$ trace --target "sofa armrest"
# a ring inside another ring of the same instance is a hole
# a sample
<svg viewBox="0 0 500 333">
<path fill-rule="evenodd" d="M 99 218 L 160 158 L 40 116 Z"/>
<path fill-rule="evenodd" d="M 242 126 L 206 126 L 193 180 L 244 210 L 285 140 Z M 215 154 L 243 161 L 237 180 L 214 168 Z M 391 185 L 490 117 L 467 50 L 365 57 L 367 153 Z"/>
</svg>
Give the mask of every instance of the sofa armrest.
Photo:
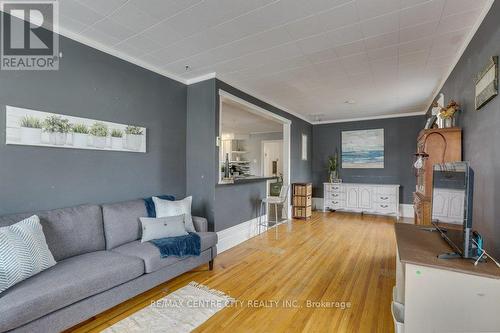
<svg viewBox="0 0 500 333">
<path fill-rule="evenodd" d="M 208 223 L 207 219 L 202 217 L 192 216 L 193 223 L 196 231 L 199 232 L 207 232 L 208 230 Z"/>
</svg>

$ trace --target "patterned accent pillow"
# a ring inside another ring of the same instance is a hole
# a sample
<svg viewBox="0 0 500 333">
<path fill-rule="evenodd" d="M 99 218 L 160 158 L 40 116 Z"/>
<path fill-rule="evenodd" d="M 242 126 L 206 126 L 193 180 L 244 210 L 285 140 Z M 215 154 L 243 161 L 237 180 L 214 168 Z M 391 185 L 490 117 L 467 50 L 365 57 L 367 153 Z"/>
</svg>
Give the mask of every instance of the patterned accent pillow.
<svg viewBox="0 0 500 333">
<path fill-rule="evenodd" d="M 44 270 L 56 264 L 56 262 L 46 242 L 45 236 L 38 216 L 35 215 L 10 226 L 0 228 L 0 294 L 7 289 L 20 282 L 43 271 Z"/>
<path fill-rule="evenodd" d="M 184 219 L 185 227 L 186 231 L 191 232 L 196 232 L 192 219 L 191 211 L 192 201 L 192 195 L 181 200 L 176 201 L 164 200 L 157 197 L 153 197 L 153 201 L 155 206 L 156 214 L 156 218 L 163 217 L 169 217 L 174 216 L 185 215 L 185 221 Z"/>
</svg>

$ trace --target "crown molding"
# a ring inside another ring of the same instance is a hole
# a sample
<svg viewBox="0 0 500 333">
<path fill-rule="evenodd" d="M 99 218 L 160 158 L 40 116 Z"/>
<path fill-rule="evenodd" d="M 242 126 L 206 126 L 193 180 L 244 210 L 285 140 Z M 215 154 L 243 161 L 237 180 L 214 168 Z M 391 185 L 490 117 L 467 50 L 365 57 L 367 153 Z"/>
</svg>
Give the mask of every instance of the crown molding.
<svg viewBox="0 0 500 333">
<path fill-rule="evenodd" d="M 473 38 L 476 34 L 480 26 L 484 20 L 486 16 L 490 10 L 495 0 L 488 0 L 483 10 L 479 16 L 479 20 L 475 23 L 466 39 L 459 51 L 456 58 L 452 63 L 447 73 L 443 78 L 438 86 L 434 91 L 432 95 L 431 94 L 432 98 L 428 101 L 427 106 L 426 114 L 428 109 L 429 109 L 436 98 L 441 91 L 443 87 L 455 68 L 458 63 L 462 57 Z"/>
<path fill-rule="evenodd" d="M 216 78 L 216 74 L 215 72 L 211 72 L 211 73 L 206 74 L 196 77 L 185 80 L 187 86 L 188 85 L 189 85 L 205 81 L 211 79 Z"/>
<path fill-rule="evenodd" d="M 72 32 L 59 26 L 59 30 L 58 34 L 82 44 L 98 50 L 121 59 L 130 63 L 138 66 L 161 75 L 181 83 L 186 84 L 187 80 L 186 80 L 179 76 L 164 70 L 164 69 L 151 65 L 143 61 L 107 46 L 100 43 L 84 37 L 78 34 Z"/>
<path fill-rule="evenodd" d="M 420 111 L 416 112 L 412 112 L 397 114 L 385 115 L 377 116 L 365 117 L 351 118 L 335 120 L 317 121 L 311 123 L 314 125 L 328 124 L 337 123 L 353 122 L 360 121 L 374 120 L 381 119 L 386 119 L 397 118 L 408 117 L 425 115 L 427 111 Z"/>
</svg>

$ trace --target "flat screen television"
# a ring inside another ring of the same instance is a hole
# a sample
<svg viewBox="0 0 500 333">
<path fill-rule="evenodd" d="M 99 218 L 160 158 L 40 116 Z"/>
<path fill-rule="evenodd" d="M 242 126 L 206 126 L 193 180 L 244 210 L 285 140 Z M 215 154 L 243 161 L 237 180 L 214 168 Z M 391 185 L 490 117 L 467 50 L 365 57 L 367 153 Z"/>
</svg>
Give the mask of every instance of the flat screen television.
<svg viewBox="0 0 500 333">
<path fill-rule="evenodd" d="M 452 162 L 454 163 L 435 164 L 433 167 L 433 185 L 432 208 L 432 223 L 453 249 L 454 253 L 446 254 L 439 257 L 443 258 L 461 257 L 466 258 L 475 258 L 477 254 L 477 247 L 472 240 L 472 220 L 473 204 L 474 172 L 470 167 L 468 162 Z"/>
</svg>

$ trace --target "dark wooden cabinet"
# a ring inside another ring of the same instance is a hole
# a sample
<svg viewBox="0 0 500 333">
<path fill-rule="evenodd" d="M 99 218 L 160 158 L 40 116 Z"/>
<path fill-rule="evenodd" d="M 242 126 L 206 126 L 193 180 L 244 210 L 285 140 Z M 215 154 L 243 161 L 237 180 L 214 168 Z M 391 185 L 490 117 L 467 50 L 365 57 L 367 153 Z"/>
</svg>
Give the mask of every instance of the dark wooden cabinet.
<svg viewBox="0 0 500 333">
<path fill-rule="evenodd" d="M 439 163 L 462 161 L 462 130 L 459 128 L 447 128 L 445 129 L 436 129 L 424 130 L 420 132 L 417 142 L 417 153 L 426 155 L 423 168 L 416 171 L 416 175 L 417 179 L 416 183 L 416 192 L 414 192 L 414 200 L 415 224 L 430 225 L 432 221 L 432 197 L 433 175 L 433 165 Z"/>
</svg>

